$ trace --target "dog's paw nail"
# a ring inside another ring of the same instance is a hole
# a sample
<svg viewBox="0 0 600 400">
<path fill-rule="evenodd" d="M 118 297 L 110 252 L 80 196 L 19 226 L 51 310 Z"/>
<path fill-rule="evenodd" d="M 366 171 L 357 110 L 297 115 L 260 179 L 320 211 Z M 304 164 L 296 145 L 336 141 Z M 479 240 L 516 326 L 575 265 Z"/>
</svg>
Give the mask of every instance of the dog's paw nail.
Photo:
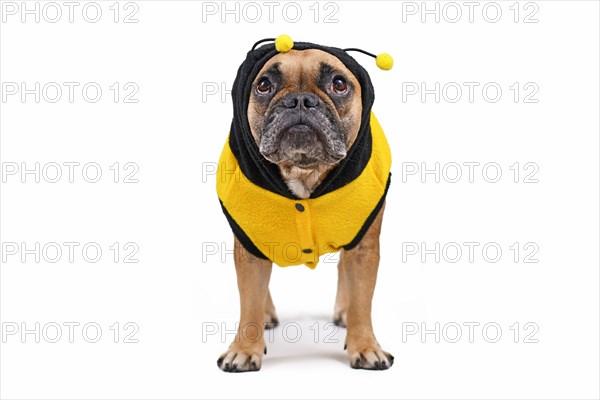
<svg viewBox="0 0 600 400">
<path fill-rule="evenodd" d="M 389 353 L 384 353 L 388 359 L 389 362 L 389 366 L 392 366 L 394 362 L 394 356 Z"/>
<path fill-rule="evenodd" d="M 352 362 L 352 368 L 357 369 L 359 369 L 363 368 L 363 357 L 361 353 L 360 356 L 360 357 L 355 360 L 353 364 Z"/>
<path fill-rule="evenodd" d="M 217 363 L 218 367 L 221 368 L 224 357 L 225 356 L 222 356 L 218 358 Z"/>
<path fill-rule="evenodd" d="M 265 345 L 264 350 L 264 355 L 267 355 L 267 348 Z"/>
<path fill-rule="evenodd" d="M 344 346 L 344 350 L 348 349 L 347 348 L 347 344 L 345 342 Z"/>
</svg>

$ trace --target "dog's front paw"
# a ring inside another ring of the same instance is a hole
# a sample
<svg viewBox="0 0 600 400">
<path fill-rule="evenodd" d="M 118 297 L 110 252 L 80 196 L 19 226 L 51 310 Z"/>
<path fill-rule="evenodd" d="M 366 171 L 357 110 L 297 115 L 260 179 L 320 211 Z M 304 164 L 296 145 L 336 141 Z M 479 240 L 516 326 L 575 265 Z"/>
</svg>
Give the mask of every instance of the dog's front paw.
<svg viewBox="0 0 600 400">
<path fill-rule="evenodd" d="M 258 371 L 261 369 L 261 365 L 263 353 L 266 353 L 266 349 L 260 345 L 252 344 L 252 346 L 244 345 L 237 343 L 233 343 L 228 350 L 219 357 L 217 361 L 217 365 L 222 371 L 229 372 L 245 372 Z"/>
<path fill-rule="evenodd" d="M 352 368 L 357 369 L 380 370 L 385 370 L 393 366 L 394 358 L 390 353 L 383 351 L 377 343 L 374 343 L 369 345 L 358 345 L 352 346 L 348 344 L 347 347 L 350 358 L 350 364 Z"/>
</svg>

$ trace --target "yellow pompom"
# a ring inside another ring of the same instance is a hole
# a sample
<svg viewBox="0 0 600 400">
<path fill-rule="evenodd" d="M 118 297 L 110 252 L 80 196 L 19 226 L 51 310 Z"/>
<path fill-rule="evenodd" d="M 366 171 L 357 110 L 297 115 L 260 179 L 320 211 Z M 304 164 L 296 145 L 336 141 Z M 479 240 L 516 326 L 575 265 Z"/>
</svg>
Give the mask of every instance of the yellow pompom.
<svg viewBox="0 0 600 400">
<path fill-rule="evenodd" d="M 275 43 L 275 47 L 277 51 L 284 53 L 290 51 L 293 47 L 294 43 L 290 36 L 286 35 L 287 34 L 283 34 L 276 38 Z"/>
<path fill-rule="evenodd" d="M 380 69 L 384 70 L 388 70 L 392 69 L 393 65 L 393 59 L 390 55 L 386 53 L 381 53 L 383 54 L 379 54 L 376 58 L 376 64 Z"/>
</svg>

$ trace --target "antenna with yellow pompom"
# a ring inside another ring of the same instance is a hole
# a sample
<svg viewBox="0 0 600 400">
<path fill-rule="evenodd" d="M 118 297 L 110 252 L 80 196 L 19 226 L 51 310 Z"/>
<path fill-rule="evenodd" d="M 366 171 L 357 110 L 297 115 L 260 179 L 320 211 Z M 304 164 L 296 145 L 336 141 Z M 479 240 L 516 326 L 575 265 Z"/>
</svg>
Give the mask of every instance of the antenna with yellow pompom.
<svg viewBox="0 0 600 400">
<path fill-rule="evenodd" d="M 285 53 L 289 51 L 293 48 L 294 43 L 290 36 L 286 35 L 287 34 L 283 34 L 275 38 L 269 38 L 260 40 L 254 44 L 251 50 L 254 51 L 258 45 L 266 42 L 270 42 L 275 41 L 275 47 L 278 52 Z"/>
<path fill-rule="evenodd" d="M 276 50 L 281 53 L 285 53 L 289 51 L 294 47 L 294 43 L 290 36 L 283 34 L 275 38 L 263 39 L 255 43 L 252 48 L 252 52 L 261 43 L 274 41 Z M 375 58 L 377 67 L 383 70 L 391 70 L 393 66 L 394 62 L 392 56 L 386 53 L 382 53 L 378 55 L 376 55 L 358 48 L 347 48 L 342 50 L 346 52 L 351 51 L 356 51 Z"/>
<path fill-rule="evenodd" d="M 348 48 L 343 50 L 347 52 L 350 51 L 356 51 L 370 56 L 376 59 L 376 66 L 383 70 L 391 70 L 393 66 L 393 59 L 390 55 L 386 53 L 382 53 L 378 55 L 375 55 L 369 52 L 356 48 Z"/>
<path fill-rule="evenodd" d="M 293 47 L 294 43 L 290 36 L 286 35 L 287 34 L 282 34 L 275 39 L 275 46 L 277 51 L 284 53 L 290 51 Z"/>
</svg>

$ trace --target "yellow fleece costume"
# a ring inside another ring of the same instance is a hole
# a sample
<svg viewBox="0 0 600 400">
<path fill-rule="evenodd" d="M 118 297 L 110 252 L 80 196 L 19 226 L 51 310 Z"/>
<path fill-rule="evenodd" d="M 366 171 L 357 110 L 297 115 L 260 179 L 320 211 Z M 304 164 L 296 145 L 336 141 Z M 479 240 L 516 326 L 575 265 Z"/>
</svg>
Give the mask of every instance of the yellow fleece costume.
<svg viewBox="0 0 600 400">
<path fill-rule="evenodd" d="M 277 51 L 273 45 L 261 47 L 248 53 L 248 57 L 239 69 L 232 93 L 234 100 L 234 119 L 230 133 L 220 158 L 217 174 L 217 193 L 224 212 L 236 237 L 251 254 L 261 258 L 267 258 L 281 267 L 304 264 L 310 268 L 315 268 L 321 255 L 355 247 L 360 241 L 383 205 L 390 181 L 391 155 L 387 140 L 371 109 L 374 96 L 371 82 L 365 70 L 343 50 L 306 43 L 293 43 L 295 49 L 317 48 L 335 55 L 352 71 L 361 84 L 363 104 L 363 114 L 358 136 L 345 158 L 329 174 L 308 199 L 299 199 L 287 188 L 276 166 L 264 159 L 250 133 L 246 113 L 249 95 L 248 82 L 252 82 L 260 69 Z"/>
</svg>

